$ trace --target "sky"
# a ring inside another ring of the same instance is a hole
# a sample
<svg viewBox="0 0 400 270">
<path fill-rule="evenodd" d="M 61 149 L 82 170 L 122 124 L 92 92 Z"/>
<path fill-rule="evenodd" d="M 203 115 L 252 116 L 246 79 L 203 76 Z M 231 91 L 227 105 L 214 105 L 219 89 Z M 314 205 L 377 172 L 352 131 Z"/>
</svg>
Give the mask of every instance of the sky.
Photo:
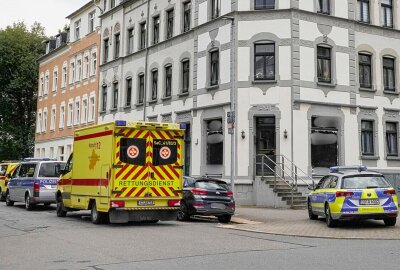
<svg viewBox="0 0 400 270">
<path fill-rule="evenodd" d="M 90 1 L 91 0 L 0 0 L 0 28 L 3 29 L 7 26 L 13 24 L 13 22 L 23 21 L 29 28 L 36 21 L 40 22 L 45 28 L 45 32 L 47 36 L 53 36 L 58 33 L 58 29 L 63 29 L 68 20 L 64 18 Z"/>
</svg>

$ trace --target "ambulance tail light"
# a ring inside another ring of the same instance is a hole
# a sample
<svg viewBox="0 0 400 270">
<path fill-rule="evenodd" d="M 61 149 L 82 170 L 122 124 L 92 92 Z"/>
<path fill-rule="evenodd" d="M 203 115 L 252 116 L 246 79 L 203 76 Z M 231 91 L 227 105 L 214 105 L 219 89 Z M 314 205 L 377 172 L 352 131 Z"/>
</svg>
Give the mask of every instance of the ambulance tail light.
<svg viewBox="0 0 400 270">
<path fill-rule="evenodd" d="M 8 181 L 6 179 L 5 183 L 5 187 L 9 186 L 8 185 Z"/>
<path fill-rule="evenodd" d="M 192 189 L 192 191 L 191 191 L 193 195 L 207 195 L 208 193 L 208 191 L 207 190 L 195 188 L 196 189 Z"/>
<path fill-rule="evenodd" d="M 180 205 L 180 201 L 178 200 L 169 200 L 168 202 L 168 206 L 171 207 L 179 207 Z"/>
<path fill-rule="evenodd" d="M 33 196 L 35 197 L 39 197 L 40 185 L 40 183 L 38 182 L 34 182 L 33 189 Z"/>
<path fill-rule="evenodd" d="M 123 201 L 113 201 L 111 202 L 110 203 L 110 208 L 124 208 L 125 206 L 125 202 Z"/>
<path fill-rule="evenodd" d="M 385 190 L 384 193 L 386 195 L 390 195 L 391 196 L 396 195 L 396 193 L 394 189 L 389 189 L 391 190 Z"/>
<path fill-rule="evenodd" d="M 343 191 L 337 191 L 336 193 L 336 197 L 350 197 L 354 195 L 354 194 L 353 192 Z"/>
</svg>

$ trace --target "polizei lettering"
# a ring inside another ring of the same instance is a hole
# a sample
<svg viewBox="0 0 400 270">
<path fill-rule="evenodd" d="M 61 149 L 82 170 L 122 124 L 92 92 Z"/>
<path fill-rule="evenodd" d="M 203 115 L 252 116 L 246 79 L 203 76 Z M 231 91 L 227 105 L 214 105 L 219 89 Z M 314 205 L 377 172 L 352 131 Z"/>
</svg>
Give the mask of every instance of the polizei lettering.
<svg viewBox="0 0 400 270">
<path fill-rule="evenodd" d="M 118 186 L 123 187 L 135 187 L 144 186 L 148 187 L 167 186 L 172 186 L 174 183 L 174 181 L 167 180 L 162 181 L 158 180 L 146 181 L 132 181 L 127 180 L 123 181 L 118 181 Z"/>
</svg>

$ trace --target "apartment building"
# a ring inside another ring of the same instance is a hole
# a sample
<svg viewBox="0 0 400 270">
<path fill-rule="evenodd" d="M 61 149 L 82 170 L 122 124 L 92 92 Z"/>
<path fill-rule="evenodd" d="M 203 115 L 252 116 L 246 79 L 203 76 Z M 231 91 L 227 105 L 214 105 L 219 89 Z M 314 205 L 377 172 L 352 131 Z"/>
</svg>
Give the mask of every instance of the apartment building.
<svg viewBox="0 0 400 270">
<path fill-rule="evenodd" d="M 231 164 L 235 165 L 233 171 L 238 201 L 242 203 L 283 207 L 270 190 L 263 180 L 269 173 L 259 161 L 264 155 L 276 161 L 283 158 L 310 177 L 317 177 L 327 172 L 330 166 L 362 164 L 386 174 L 393 181 L 400 181 L 399 125 L 400 119 L 399 79 L 400 31 L 400 7 L 397 1 L 385 0 L 154 0 L 128 0 L 117 3 L 101 2 L 106 9 L 102 13 L 99 100 L 99 123 L 119 119 L 186 123 L 185 175 L 214 175 L 230 181 Z M 236 150 L 232 163 L 231 158 L 232 144 Z"/>
<path fill-rule="evenodd" d="M 35 157 L 48 157 L 66 161 L 72 151 L 73 133 L 74 129 L 83 127 L 97 123 L 98 109 L 97 110 L 98 96 L 99 74 L 98 65 L 100 36 L 98 32 L 100 23 L 98 16 L 100 12 L 91 1 L 67 17 L 70 22 L 69 29 L 46 42 L 46 54 L 39 59 L 39 85 L 35 149 Z"/>
</svg>

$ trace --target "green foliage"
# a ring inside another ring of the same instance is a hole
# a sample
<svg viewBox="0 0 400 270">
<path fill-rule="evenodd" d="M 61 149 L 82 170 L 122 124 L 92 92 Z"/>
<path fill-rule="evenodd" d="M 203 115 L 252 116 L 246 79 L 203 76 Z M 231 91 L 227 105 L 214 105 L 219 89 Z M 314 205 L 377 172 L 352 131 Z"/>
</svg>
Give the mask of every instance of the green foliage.
<svg viewBox="0 0 400 270">
<path fill-rule="evenodd" d="M 5 29 L 0 29 L 0 160 L 11 159 L 17 159 L 25 157 L 32 156 L 34 147 L 37 97 L 38 59 L 44 52 L 44 47 L 42 43 L 45 40 L 44 29 L 39 23 L 34 23 L 29 30 L 24 23 L 14 23 L 13 26 L 9 26 Z"/>
</svg>

